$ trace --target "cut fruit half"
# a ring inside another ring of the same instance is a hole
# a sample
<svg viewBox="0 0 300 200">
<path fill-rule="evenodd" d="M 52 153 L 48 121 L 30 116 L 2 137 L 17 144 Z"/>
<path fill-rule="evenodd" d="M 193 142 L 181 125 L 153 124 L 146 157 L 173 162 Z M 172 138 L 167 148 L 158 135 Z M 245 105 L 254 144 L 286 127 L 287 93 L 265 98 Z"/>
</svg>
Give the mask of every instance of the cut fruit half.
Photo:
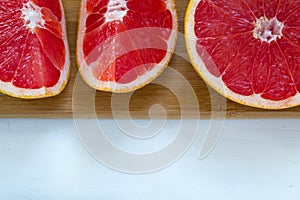
<svg viewBox="0 0 300 200">
<path fill-rule="evenodd" d="M 250 106 L 268 109 L 281 109 L 300 105 L 300 10 L 300 0 L 294 0 L 229 0 L 225 1 L 221 0 L 192 0 L 189 4 L 186 15 L 185 22 L 185 32 L 187 49 L 192 63 L 195 69 L 206 82 L 209 85 L 217 91 L 233 101 Z"/>
<path fill-rule="evenodd" d="M 84 0 L 82 1 L 77 44 L 77 57 L 79 68 L 81 75 L 87 84 L 96 89 L 105 91 L 118 92 L 129 92 L 142 87 L 149 83 L 159 75 L 168 64 L 174 51 L 177 34 L 177 14 L 173 0 Z"/>
<path fill-rule="evenodd" d="M 4 0 L 0 0 L 0 87 L 0 91 L 11 96 L 22 98 L 40 98 L 52 96 L 59 94 L 64 88 L 68 79 L 70 65 L 64 14 L 61 0 L 18 0 L 14 1 Z"/>
</svg>

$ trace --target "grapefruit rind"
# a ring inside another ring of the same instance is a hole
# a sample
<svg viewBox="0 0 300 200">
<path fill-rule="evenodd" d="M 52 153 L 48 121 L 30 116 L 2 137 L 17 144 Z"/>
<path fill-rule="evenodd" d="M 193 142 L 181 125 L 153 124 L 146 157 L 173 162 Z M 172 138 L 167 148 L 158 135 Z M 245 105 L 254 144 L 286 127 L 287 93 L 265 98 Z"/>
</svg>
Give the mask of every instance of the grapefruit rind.
<svg viewBox="0 0 300 200">
<path fill-rule="evenodd" d="M 64 69 L 60 71 L 60 77 L 57 83 L 52 87 L 43 87 L 39 89 L 31 89 L 19 88 L 15 86 L 10 82 L 4 82 L 0 80 L 0 92 L 7 95 L 18 98 L 27 99 L 37 99 L 50 97 L 58 95 L 63 91 L 67 84 L 69 79 L 70 73 L 70 63 L 69 46 L 67 38 L 67 32 L 65 15 L 64 8 L 62 2 L 63 1 L 60 1 L 62 16 L 61 23 L 63 38 L 63 43 L 64 41 L 66 55 L 65 60 L 65 64 L 63 68 Z"/>
<path fill-rule="evenodd" d="M 198 54 L 196 48 L 196 44 L 197 38 L 194 31 L 195 24 L 194 19 L 195 12 L 198 5 L 201 0 L 191 0 L 188 5 L 187 11 L 185 17 L 184 29 L 185 31 L 185 39 L 187 51 L 192 65 L 193 65 L 194 69 L 205 82 L 209 86 L 222 95 L 231 100 L 238 103 L 249 106 L 253 107 L 273 110 L 284 109 L 294 107 L 300 105 L 300 94 L 299 92 L 294 96 L 284 100 L 278 101 L 270 100 L 262 98 L 259 94 L 254 94 L 249 96 L 245 96 L 235 93 L 226 86 L 222 80 L 221 77 L 219 78 L 211 74 L 206 67 L 203 61 Z"/>
<path fill-rule="evenodd" d="M 83 41 L 83 37 L 85 29 L 85 20 L 79 20 L 77 42 L 77 63 L 79 70 L 79 72 L 84 81 L 91 87 L 97 90 L 109 92 L 120 93 L 126 93 L 134 91 L 143 87 L 150 83 L 160 75 L 168 65 L 172 57 L 175 50 L 176 42 L 178 34 L 178 18 L 176 6 L 174 0 L 167 0 L 166 4 L 166 8 L 170 10 L 173 18 L 173 25 L 171 34 L 167 42 L 168 46 L 167 53 L 163 60 L 159 63 L 155 65 L 155 67 L 151 70 L 146 72 L 144 75 L 140 76 L 132 82 L 124 84 L 117 83 L 113 81 L 102 81 L 95 78 L 92 73 L 90 68 L 83 57 L 83 53 L 81 48 Z M 86 19 L 85 12 L 85 8 L 86 0 L 81 1 L 80 19 Z"/>
</svg>

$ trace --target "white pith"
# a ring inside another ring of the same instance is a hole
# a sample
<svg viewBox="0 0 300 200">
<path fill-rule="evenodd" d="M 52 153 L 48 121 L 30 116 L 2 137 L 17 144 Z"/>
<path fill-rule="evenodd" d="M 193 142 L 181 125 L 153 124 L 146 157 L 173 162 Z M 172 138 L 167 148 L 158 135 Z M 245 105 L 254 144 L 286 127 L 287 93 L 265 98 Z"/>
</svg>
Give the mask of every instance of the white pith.
<svg viewBox="0 0 300 200">
<path fill-rule="evenodd" d="M 31 30 L 32 33 L 36 27 L 40 27 L 40 28 L 44 27 L 45 21 L 42 19 L 41 8 L 30 1 L 28 1 L 28 2 L 24 4 L 22 9 L 21 10 L 22 14 L 22 18 L 23 18 L 25 23 L 24 25 Z"/>
<path fill-rule="evenodd" d="M 178 27 L 177 20 L 177 15 L 175 7 L 173 0 L 166 0 L 166 7 L 171 11 L 173 18 L 173 25 L 171 34 L 168 41 L 166 41 L 168 46 L 167 53 L 163 60 L 158 64 L 151 70 L 140 76 L 132 82 L 124 84 L 121 84 L 114 81 L 109 81 L 107 82 L 96 79 L 93 75 L 91 69 L 93 64 L 89 66 L 86 62 L 83 56 L 84 55 L 81 46 L 83 44 L 83 40 L 85 32 L 85 23 L 84 19 L 86 19 L 86 13 L 85 6 L 87 0 L 83 0 L 81 7 L 81 13 L 79 27 L 79 31 L 77 53 L 77 58 L 80 63 L 78 63 L 80 66 L 80 71 L 83 78 L 87 84 L 96 89 L 100 90 L 116 92 L 126 92 L 134 90 L 143 86 L 150 82 L 162 72 L 169 62 L 174 51 L 177 37 L 177 31 Z"/>
<path fill-rule="evenodd" d="M 197 6 L 201 0 L 191 0 L 191 1 L 188 7 L 188 12 L 186 13 L 185 26 L 185 33 L 187 50 L 189 54 L 190 59 L 195 69 L 208 85 L 221 94 L 234 101 L 246 105 L 250 106 L 263 108 L 268 109 L 279 109 L 291 107 L 296 106 L 300 104 L 300 94 L 299 92 L 294 96 L 284 100 L 279 101 L 275 101 L 262 98 L 260 94 L 254 94 L 247 96 L 240 95 L 234 92 L 227 87 L 224 83 L 221 77 L 217 77 L 211 74 L 207 69 L 203 61 L 198 54 L 196 50 L 196 46 L 197 38 L 195 34 L 194 29 L 195 24 L 194 19 L 195 13 Z"/>
<path fill-rule="evenodd" d="M 70 58 L 68 46 L 66 27 L 66 24 L 64 14 L 64 9 L 62 5 L 61 0 L 60 2 L 62 14 L 62 19 L 61 23 L 62 29 L 62 37 L 64 38 L 65 50 L 66 55 L 65 58 L 65 64 L 63 68 L 60 72 L 60 76 L 58 82 L 52 87 L 42 87 L 38 89 L 29 89 L 19 88 L 15 86 L 12 82 L 4 82 L 0 81 L 0 91 L 11 96 L 16 97 L 28 99 L 41 98 L 47 97 L 54 96 L 60 93 L 63 89 L 67 83 L 70 70 Z"/>
<path fill-rule="evenodd" d="M 116 20 L 118 20 L 123 21 L 123 17 L 126 16 L 128 9 L 126 4 L 126 0 L 109 0 L 107 10 L 104 16 L 105 17 L 105 21 L 106 23 L 109 22 Z"/>
<path fill-rule="evenodd" d="M 282 31 L 284 27 L 284 23 L 281 22 L 276 19 L 278 18 L 275 17 L 271 19 L 267 19 L 266 17 L 262 17 L 258 19 L 257 19 L 255 23 L 255 27 L 253 31 L 253 37 L 257 39 L 260 39 L 261 41 L 271 43 L 272 41 L 276 41 L 278 37 L 280 39 L 283 35 Z M 275 31 L 273 30 L 275 27 Z"/>
</svg>

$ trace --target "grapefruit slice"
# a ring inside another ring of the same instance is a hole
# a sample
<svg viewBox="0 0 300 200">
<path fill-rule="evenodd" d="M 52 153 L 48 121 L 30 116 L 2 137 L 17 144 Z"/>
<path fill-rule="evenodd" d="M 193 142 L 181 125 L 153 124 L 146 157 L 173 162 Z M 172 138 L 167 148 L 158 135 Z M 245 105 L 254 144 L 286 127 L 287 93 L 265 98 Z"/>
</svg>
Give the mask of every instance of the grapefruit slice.
<svg viewBox="0 0 300 200">
<path fill-rule="evenodd" d="M 189 4 L 186 15 L 185 22 L 185 32 L 187 49 L 192 63 L 195 69 L 206 82 L 214 89 L 228 98 L 239 103 L 255 107 L 270 109 L 281 109 L 300 105 L 300 0 L 294 0 L 192 0 Z"/>
<path fill-rule="evenodd" d="M 11 96 L 23 98 L 39 98 L 53 96 L 58 94 L 62 91 L 66 84 L 68 79 L 70 61 L 68 49 L 64 15 L 62 4 L 60 0 L 18 0 L 14 1 L 4 0 L 0 0 L 0 87 L 0 91 Z"/>
<path fill-rule="evenodd" d="M 168 64 L 174 51 L 177 35 L 177 15 L 175 5 L 172 0 L 82 0 L 77 46 L 77 58 L 81 75 L 87 84 L 93 88 L 104 91 L 108 91 L 120 93 L 133 91 L 144 86 L 149 83 L 159 75 Z"/>
</svg>

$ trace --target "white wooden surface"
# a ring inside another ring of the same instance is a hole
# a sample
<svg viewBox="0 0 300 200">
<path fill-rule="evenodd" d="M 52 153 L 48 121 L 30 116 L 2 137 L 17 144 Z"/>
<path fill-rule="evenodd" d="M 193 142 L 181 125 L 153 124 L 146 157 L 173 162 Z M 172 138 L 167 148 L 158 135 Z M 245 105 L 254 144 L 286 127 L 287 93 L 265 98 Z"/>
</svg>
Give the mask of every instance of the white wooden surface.
<svg viewBox="0 0 300 200">
<path fill-rule="evenodd" d="M 94 200 L 142 200 L 165 199 L 180 200 L 184 199 L 195 200 L 203 199 L 208 200 L 256 200 L 275 199 L 300 200 L 300 120 L 236 120 L 226 121 L 223 135 L 213 152 L 205 160 L 199 160 L 197 156 L 203 137 L 198 137 L 190 149 L 183 157 L 170 167 L 152 174 L 134 175 L 117 172 L 100 164 L 89 155 L 82 146 L 78 137 L 72 120 L 44 120 L 0 119 L 0 200 L 16 200 L 20 199 L 37 200 L 79 200 L 83 199 Z M 161 137 L 162 143 L 171 136 L 170 130 L 165 130 L 166 137 Z M 115 130 L 112 126 L 112 121 L 103 121 L 110 130 Z M 206 128 L 208 121 L 202 121 L 201 125 Z M 151 144 L 146 145 L 151 149 Z"/>
</svg>

